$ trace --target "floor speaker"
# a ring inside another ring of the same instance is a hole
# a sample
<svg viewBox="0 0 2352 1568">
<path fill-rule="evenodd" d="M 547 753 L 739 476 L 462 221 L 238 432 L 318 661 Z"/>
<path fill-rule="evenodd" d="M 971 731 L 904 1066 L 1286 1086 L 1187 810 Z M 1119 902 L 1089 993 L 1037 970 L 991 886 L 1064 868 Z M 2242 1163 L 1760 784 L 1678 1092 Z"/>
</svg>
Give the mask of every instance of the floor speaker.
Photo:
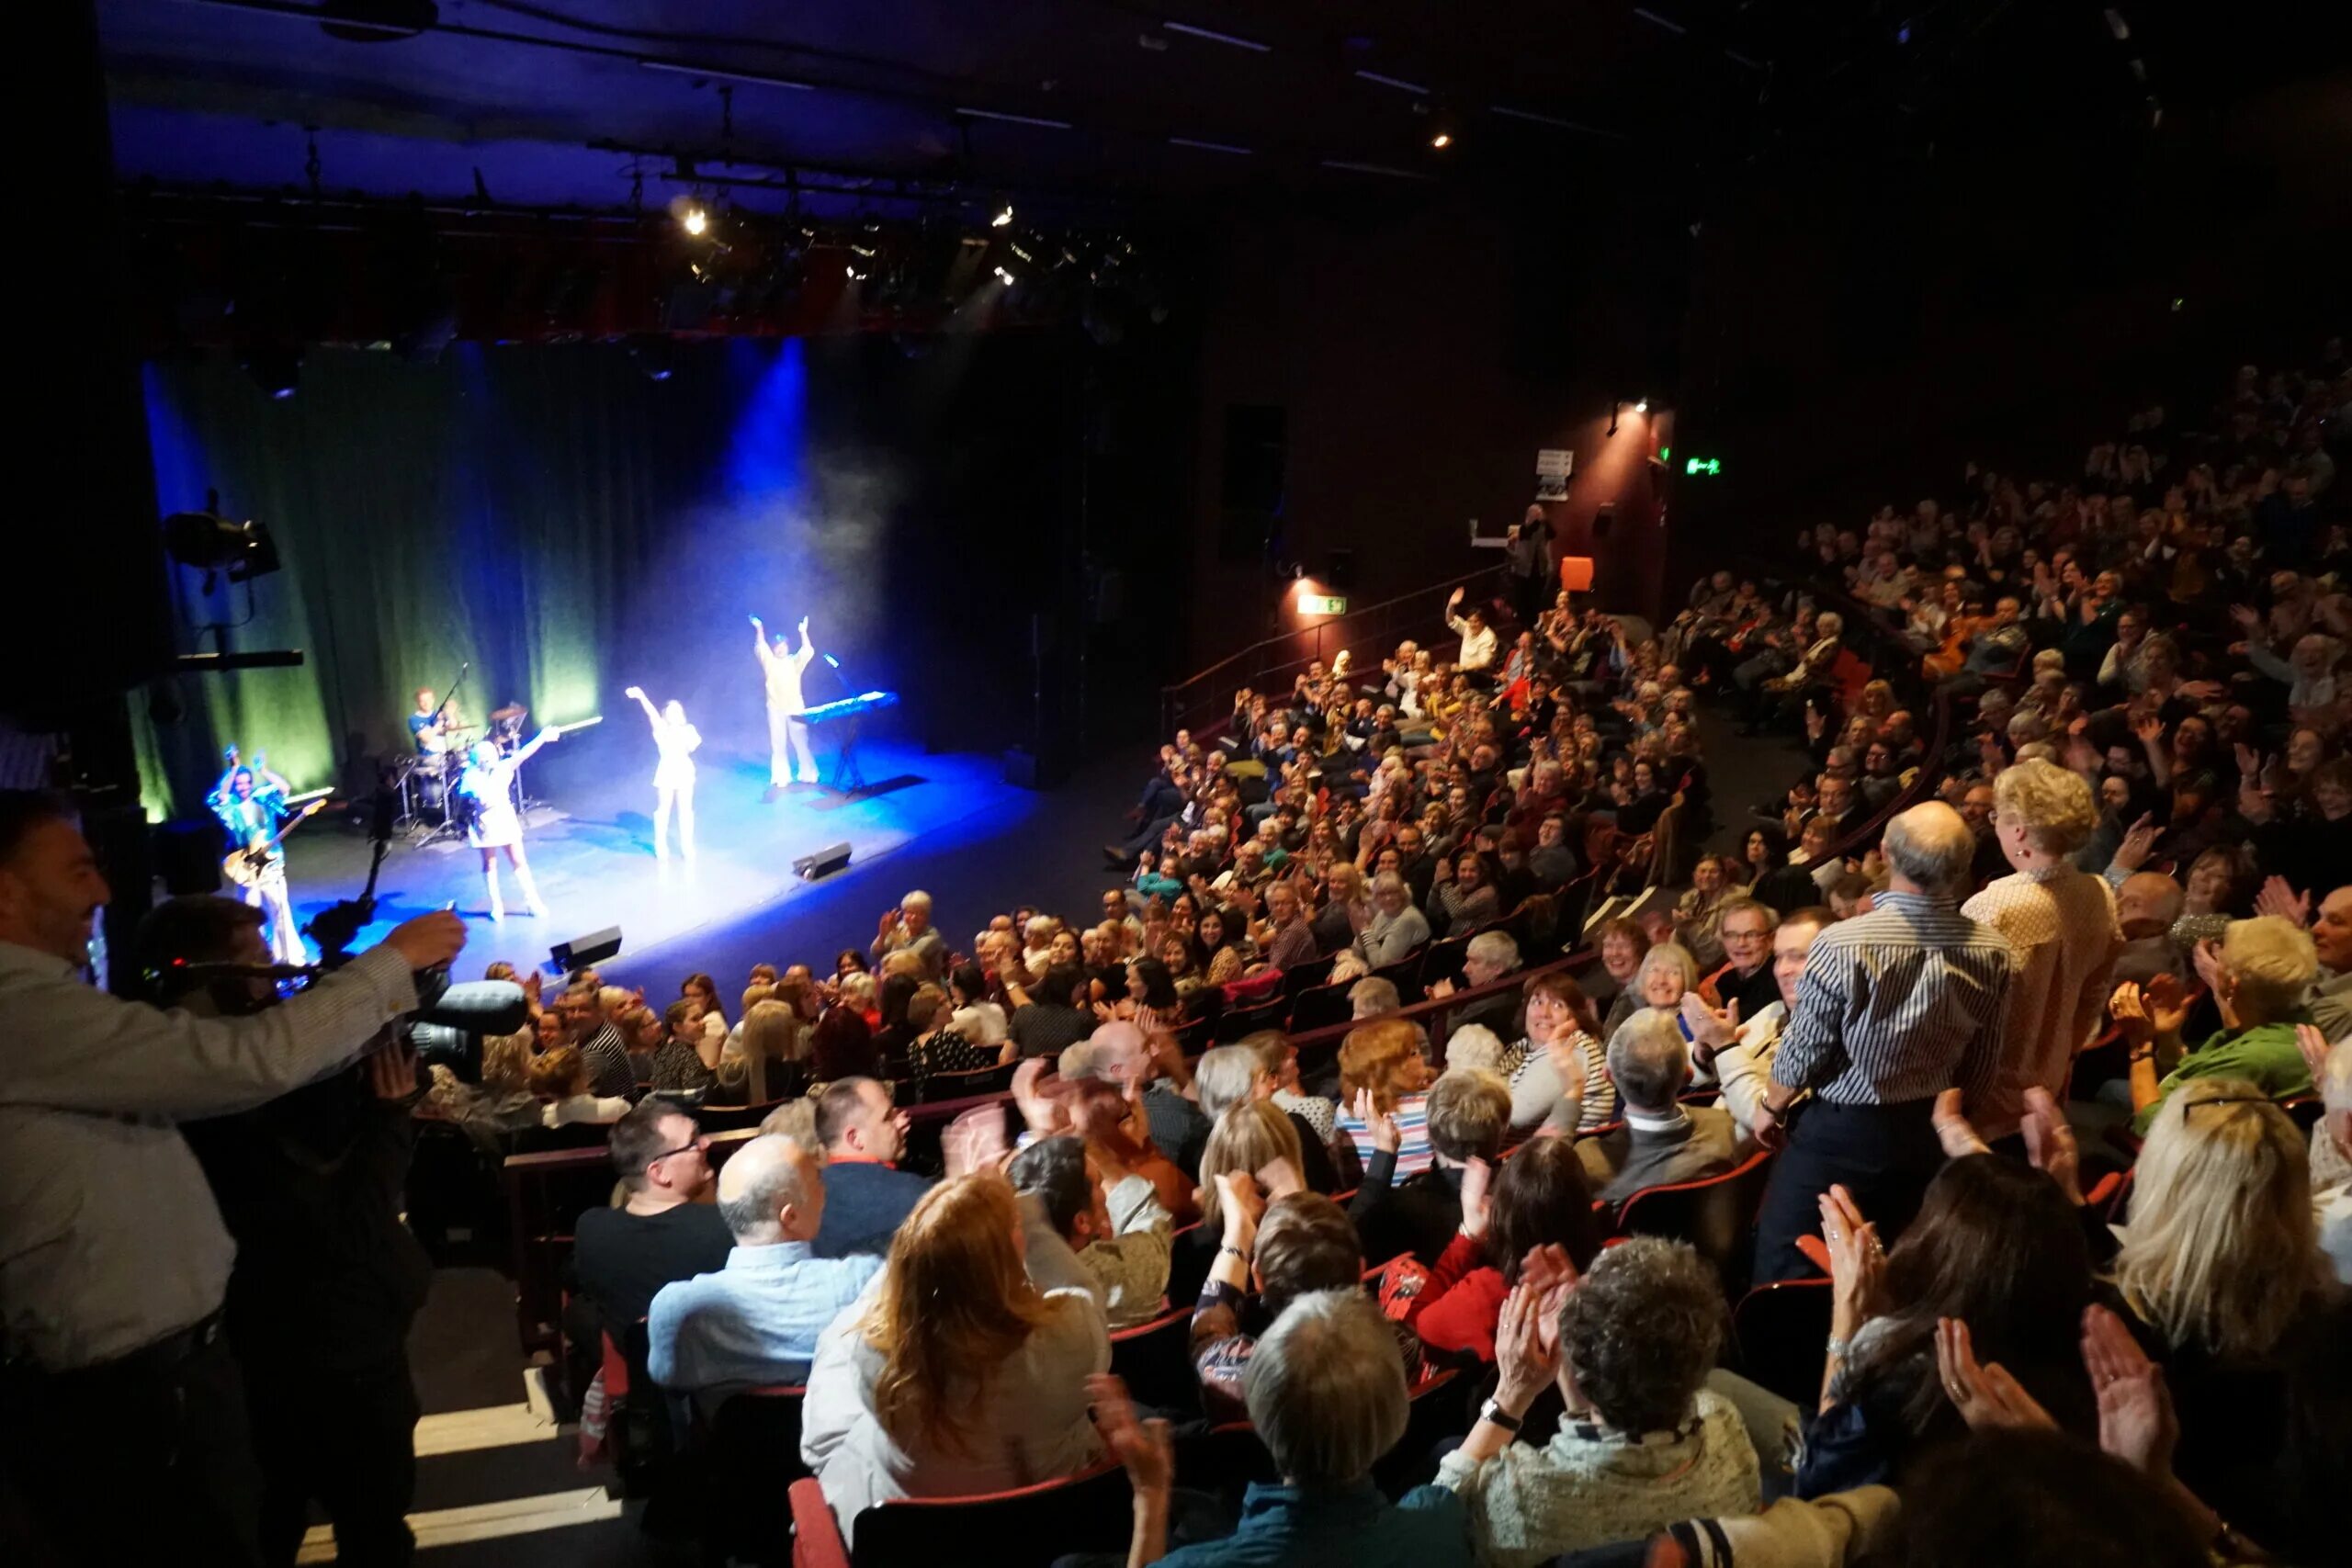
<svg viewBox="0 0 2352 1568">
<path fill-rule="evenodd" d="M 845 868 L 851 862 L 852 845 L 845 840 L 826 847 L 810 854 L 797 858 L 792 863 L 793 872 L 804 880 L 813 882 Z"/>
</svg>

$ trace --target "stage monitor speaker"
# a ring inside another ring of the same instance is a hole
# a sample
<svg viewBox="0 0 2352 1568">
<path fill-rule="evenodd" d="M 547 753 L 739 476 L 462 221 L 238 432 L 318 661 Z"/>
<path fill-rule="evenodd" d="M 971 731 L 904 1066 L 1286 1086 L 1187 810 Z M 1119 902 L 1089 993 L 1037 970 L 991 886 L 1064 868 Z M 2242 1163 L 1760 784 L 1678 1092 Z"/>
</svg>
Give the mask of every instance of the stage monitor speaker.
<svg viewBox="0 0 2352 1568">
<path fill-rule="evenodd" d="M 620 952 L 623 942 L 621 928 L 614 926 L 567 942 L 555 944 L 549 949 L 554 966 L 567 974 L 574 973 L 613 957 Z"/>
<path fill-rule="evenodd" d="M 796 859 L 792 863 L 793 872 L 804 880 L 813 882 L 845 868 L 850 863 L 853 852 L 851 844 L 844 840 Z"/>
</svg>

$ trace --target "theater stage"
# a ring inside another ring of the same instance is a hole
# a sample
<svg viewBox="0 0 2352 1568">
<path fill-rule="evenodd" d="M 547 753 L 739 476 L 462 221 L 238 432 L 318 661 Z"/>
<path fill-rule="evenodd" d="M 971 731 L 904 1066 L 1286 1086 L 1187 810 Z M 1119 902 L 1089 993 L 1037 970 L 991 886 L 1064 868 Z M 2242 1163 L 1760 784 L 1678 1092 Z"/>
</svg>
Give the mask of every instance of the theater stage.
<svg viewBox="0 0 2352 1568">
<path fill-rule="evenodd" d="M 1046 797 L 1003 784 L 998 757 L 928 751 L 894 737 L 867 738 L 858 758 L 869 787 L 854 795 L 801 785 L 765 804 L 766 758 L 704 755 L 696 789 L 697 857 L 658 862 L 652 852 L 650 767 L 607 721 L 593 759 L 579 737 L 566 738 L 567 767 L 526 773 L 526 793 L 548 800 L 529 817 L 525 847 L 549 914 L 540 919 L 523 911 L 511 870 L 500 860 L 507 919 L 491 924 L 478 853 L 455 836 L 416 848 L 396 833 L 378 883 L 375 919 L 353 946 L 364 948 L 401 919 L 454 903 L 472 929 L 457 976 L 474 979 L 492 958 L 546 964 L 550 945 L 617 924 L 625 936 L 621 956 L 599 966 L 609 976 L 668 992 L 688 969 L 709 967 L 730 1000 L 754 957 L 827 964 L 840 947 L 871 941 L 879 913 L 922 873 L 979 842 L 1020 834 Z M 301 923 L 365 886 L 371 852 L 361 823 L 322 818 L 288 839 L 289 881 Z M 852 846 L 852 866 L 812 885 L 792 875 L 794 859 L 843 840 Z M 967 946 L 975 911 L 956 910 L 951 941 Z"/>
</svg>

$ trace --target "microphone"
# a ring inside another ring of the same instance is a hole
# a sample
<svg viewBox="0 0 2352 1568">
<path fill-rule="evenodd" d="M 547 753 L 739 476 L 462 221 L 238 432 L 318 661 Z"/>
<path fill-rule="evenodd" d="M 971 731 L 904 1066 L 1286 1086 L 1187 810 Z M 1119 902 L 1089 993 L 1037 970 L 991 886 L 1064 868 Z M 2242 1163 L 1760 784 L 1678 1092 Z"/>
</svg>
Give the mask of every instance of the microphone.
<svg viewBox="0 0 2352 1568">
<path fill-rule="evenodd" d="M 831 667 L 838 671 L 840 667 L 840 661 L 836 657 L 829 653 L 820 653 L 820 657 Z"/>
</svg>

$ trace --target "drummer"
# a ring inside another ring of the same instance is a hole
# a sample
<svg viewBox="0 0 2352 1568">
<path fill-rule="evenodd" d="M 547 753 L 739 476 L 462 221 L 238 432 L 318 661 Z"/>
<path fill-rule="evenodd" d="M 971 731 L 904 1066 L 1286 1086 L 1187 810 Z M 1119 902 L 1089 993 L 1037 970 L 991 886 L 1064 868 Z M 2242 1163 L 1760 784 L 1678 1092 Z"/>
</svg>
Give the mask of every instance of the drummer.
<svg viewBox="0 0 2352 1568">
<path fill-rule="evenodd" d="M 416 709 L 407 719 L 416 753 L 420 756 L 438 757 L 447 750 L 446 730 L 451 721 L 447 704 L 439 702 L 435 692 L 430 688 L 421 688 L 415 694 Z"/>
</svg>

